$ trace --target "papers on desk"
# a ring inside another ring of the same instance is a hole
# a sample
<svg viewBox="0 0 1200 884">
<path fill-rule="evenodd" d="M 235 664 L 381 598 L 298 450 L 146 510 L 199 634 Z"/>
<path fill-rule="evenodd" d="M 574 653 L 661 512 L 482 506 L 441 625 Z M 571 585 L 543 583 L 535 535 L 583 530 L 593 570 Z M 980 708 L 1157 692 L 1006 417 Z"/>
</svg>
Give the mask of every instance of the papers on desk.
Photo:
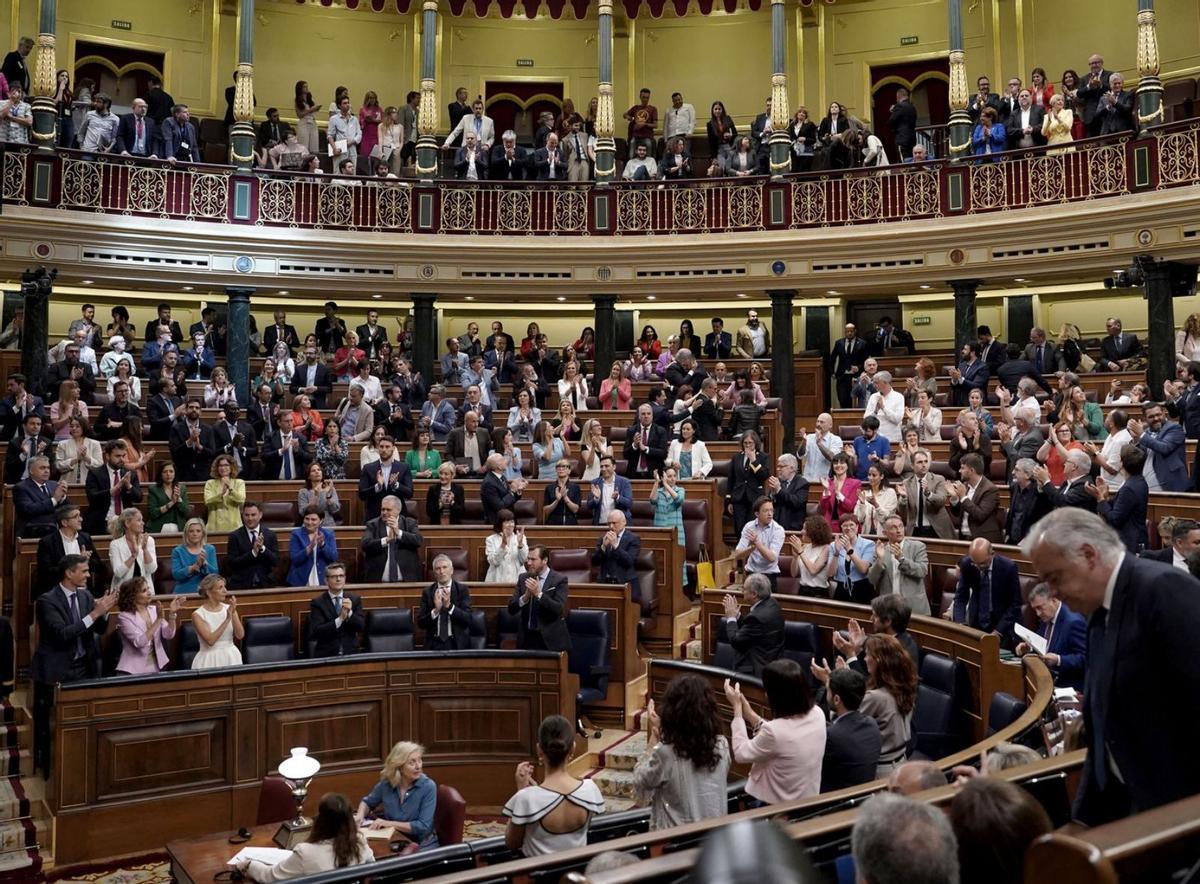
<svg viewBox="0 0 1200 884">
<path fill-rule="evenodd" d="M 1047 643 L 1046 639 L 1018 623 L 1014 625 L 1014 629 L 1018 637 L 1028 644 L 1034 652 L 1041 656 L 1045 655 L 1047 651 Z"/>
<path fill-rule="evenodd" d="M 364 826 L 358 830 L 364 833 L 367 840 L 390 840 L 394 835 L 395 831 L 394 827 L 376 828 L 371 828 Z"/>
<path fill-rule="evenodd" d="M 1079 698 L 1075 688 L 1065 687 L 1061 688 L 1055 687 L 1053 694 L 1053 699 L 1063 701 L 1075 701 Z"/>
<path fill-rule="evenodd" d="M 265 847 L 244 847 L 228 861 L 226 865 L 235 866 L 244 861 L 254 860 L 272 866 L 291 856 L 292 851 L 284 849 Z"/>
</svg>

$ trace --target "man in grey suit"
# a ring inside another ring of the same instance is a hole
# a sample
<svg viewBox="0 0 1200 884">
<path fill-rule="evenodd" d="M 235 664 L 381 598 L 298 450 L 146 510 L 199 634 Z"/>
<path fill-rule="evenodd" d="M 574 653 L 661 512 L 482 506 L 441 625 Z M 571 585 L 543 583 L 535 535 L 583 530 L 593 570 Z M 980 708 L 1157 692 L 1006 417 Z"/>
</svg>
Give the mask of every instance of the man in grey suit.
<svg viewBox="0 0 1200 884">
<path fill-rule="evenodd" d="M 1007 475 L 1011 481 L 1013 468 L 1019 459 L 1028 458 L 1036 461 L 1036 457 L 1045 439 L 1037 424 L 1038 416 L 1036 411 L 1029 406 L 1013 410 L 1014 432 L 1012 440 L 1002 440 L 1001 446 L 1007 458 Z"/>
<path fill-rule="evenodd" d="M 896 513 L 886 520 L 884 527 L 884 539 L 876 542 L 876 557 L 868 573 L 868 578 L 875 587 L 879 595 L 896 593 L 909 603 L 912 613 L 929 616 L 931 610 L 925 587 L 925 578 L 928 571 L 928 553 L 923 541 L 904 537 L 905 526 L 904 519 Z"/>
<path fill-rule="evenodd" d="M 913 472 L 898 489 L 898 512 L 903 513 L 906 519 L 906 534 L 915 537 L 935 537 L 952 540 L 956 537 L 954 526 L 946 507 L 948 497 L 946 481 L 943 477 L 929 472 L 931 456 L 925 449 L 920 449 L 912 455 Z"/>
<path fill-rule="evenodd" d="M 770 580 L 764 574 L 749 574 L 743 585 L 743 600 L 750 605 L 748 612 L 741 615 L 739 601 L 730 593 L 723 597 L 724 615 L 719 628 L 719 638 L 733 646 L 736 671 L 761 677 L 763 667 L 782 656 L 784 641 L 784 615 L 778 603 L 772 596 Z"/>
<path fill-rule="evenodd" d="M 1030 342 L 1025 349 L 1024 354 L 1026 359 L 1033 363 L 1035 370 L 1040 374 L 1053 373 L 1057 371 L 1065 371 L 1066 367 L 1059 349 L 1055 343 L 1047 341 L 1047 336 L 1045 330 L 1039 327 L 1034 327 L 1029 332 Z"/>
</svg>

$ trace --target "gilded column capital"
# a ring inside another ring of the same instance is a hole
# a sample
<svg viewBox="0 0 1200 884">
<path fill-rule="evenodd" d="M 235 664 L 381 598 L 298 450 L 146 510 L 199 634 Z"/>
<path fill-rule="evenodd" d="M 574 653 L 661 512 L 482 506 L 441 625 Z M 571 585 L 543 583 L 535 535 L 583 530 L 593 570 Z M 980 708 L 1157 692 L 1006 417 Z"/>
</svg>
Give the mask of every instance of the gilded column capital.
<svg viewBox="0 0 1200 884">
<path fill-rule="evenodd" d="M 1137 58 L 1137 69 L 1140 76 L 1157 76 L 1160 71 L 1160 63 L 1156 23 L 1156 15 L 1154 9 L 1147 9 L 1137 12 L 1138 33 Z"/>
<path fill-rule="evenodd" d="M 421 80 L 420 91 L 420 100 L 418 112 L 418 134 L 424 136 L 433 136 L 437 133 L 438 121 L 438 109 L 436 91 L 436 80 L 431 78 Z"/>
<path fill-rule="evenodd" d="M 613 3 L 609 0 L 600 0 L 597 9 L 598 15 L 607 15 L 611 16 L 613 13 Z"/>
<path fill-rule="evenodd" d="M 236 122 L 242 122 L 253 123 L 254 117 L 253 63 L 242 62 L 237 65 L 236 76 L 234 106 L 234 118 Z"/>
<path fill-rule="evenodd" d="M 437 0 L 424 0 L 422 7 L 423 12 L 438 12 L 438 4 Z"/>
<path fill-rule="evenodd" d="M 56 36 L 52 33 L 43 33 L 38 35 L 36 43 L 32 82 L 32 97 L 53 97 L 56 93 Z"/>
</svg>

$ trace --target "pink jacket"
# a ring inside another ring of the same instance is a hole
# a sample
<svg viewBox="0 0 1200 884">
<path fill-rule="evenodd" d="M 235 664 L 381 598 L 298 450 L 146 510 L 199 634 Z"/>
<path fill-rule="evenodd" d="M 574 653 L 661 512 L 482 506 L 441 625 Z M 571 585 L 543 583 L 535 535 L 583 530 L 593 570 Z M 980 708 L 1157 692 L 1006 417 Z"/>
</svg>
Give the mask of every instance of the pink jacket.
<svg viewBox="0 0 1200 884">
<path fill-rule="evenodd" d="M 145 626 L 136 612 L 123 612 L 118 615 L 117 628 L 120 634 L 122 650 L 117 668 L 120 672 L 133 675 L 140 674 L 152 674 L 164 670 L 169 662 L 169 657 L 163 646 L 163 639 L 171 639 L 175 633 L 175 626 L 168 621 L 166 625 L 155 633 L 153 638 L 154 650 L 154 662 L 150 657 L 150 639 L 147 638 Z M 153 605 L 150 609 L 152 621 L 157 620 L 158 610 Z"/>
</svg>

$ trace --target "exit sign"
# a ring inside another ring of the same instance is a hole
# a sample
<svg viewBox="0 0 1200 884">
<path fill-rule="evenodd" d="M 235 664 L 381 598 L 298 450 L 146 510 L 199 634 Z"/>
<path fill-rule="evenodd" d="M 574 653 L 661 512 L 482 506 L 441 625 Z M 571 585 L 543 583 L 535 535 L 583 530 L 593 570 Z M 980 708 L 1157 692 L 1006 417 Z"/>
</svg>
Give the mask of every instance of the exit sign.
<svg viewBox="0 0 1200 884">
<path fill-rule="evenodd" d="M 525 67 L 532 68 L 534 65 L 534 60 L 530 58 L 518 58 L 516 61 L 516 67 Z"/>
<path fill-rule="evenodd" d="M 930 316 L 926 315 L 914 315 L 912 318 L 912 325 L 917 326 L 930 325 L 932 321 Z"/>
<path fill-rule="evenodd" d="M 911 45 L 915 45 L 919 43 L 919 39 L 918 36 L 913 35 L 911 36 L 902 36 L 900 39 L 900 45 L 904 46 Z"/>
<path fill-rule="evenodd" d="M 130 21 L 120 20 L 111 20 L 111 28 L 128 31 L 132 30 L 132 24 Z"/>
</svg>

